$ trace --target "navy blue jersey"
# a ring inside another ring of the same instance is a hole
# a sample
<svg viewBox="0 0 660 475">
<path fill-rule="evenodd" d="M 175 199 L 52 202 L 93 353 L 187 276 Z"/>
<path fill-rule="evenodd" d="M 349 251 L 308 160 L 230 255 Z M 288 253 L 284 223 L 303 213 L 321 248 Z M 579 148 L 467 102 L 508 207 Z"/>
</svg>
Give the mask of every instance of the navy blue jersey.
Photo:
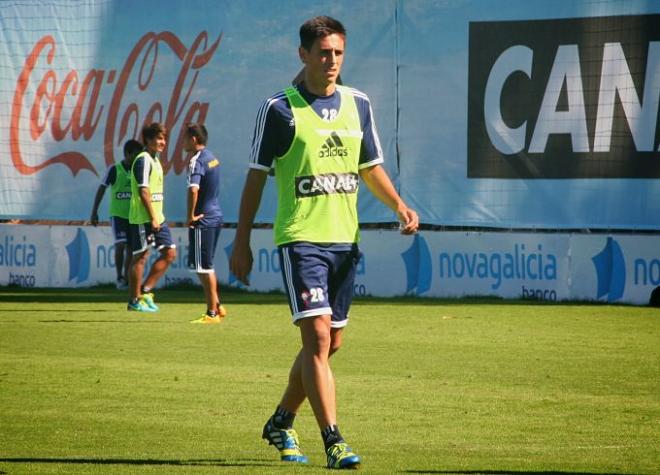
<svg viewBox="0 0 660 475">
<path fill-rule="evenodd" d="M 195 215 L 204 214 L 204 217 L 200 220 L 199 225 L 203 227 L 219 226 L 222 222 L 223 216 L 219 202 L 220 180 L 220 162 L 208 149 L 204 148 L 192 156 L 189 162 L 187 183 L 189 187 L 198 187 L 198 197 L 194 213 Z"/>
<path fill-rule="evenodd" d="M 252 146 L 250 161 L 250 168 L 254 168 L 269 171 L 273 168 L 273 160 L 284 155 L 289 148 L 294 138 L 295 126 L 290 106 L 283 91 L 272 96 L 265 101 L 258 112 Z M 359 164 L 360 168 L 367 168 L 383 162 L 383 156 L 377 132 L 369 99 L 365 94 L 355 89 L 352 89 L 358 111 L 361 126 L 363 133 Z M 325 120 L 331 121 L 337 115 L 341 101 L 341 94 L 337 90 L 329 96 L 316 96 L 309 92 L 301 85 L 295 86 L 307 102 L 319 116 Z"/>
</svg>

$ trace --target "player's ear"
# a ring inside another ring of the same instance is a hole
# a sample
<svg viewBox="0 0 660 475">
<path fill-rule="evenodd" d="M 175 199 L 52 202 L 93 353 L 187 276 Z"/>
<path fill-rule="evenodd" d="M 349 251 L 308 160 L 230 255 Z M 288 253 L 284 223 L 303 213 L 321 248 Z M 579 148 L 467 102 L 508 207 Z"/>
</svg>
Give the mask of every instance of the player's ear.
<svg viewBox="0 0 660 475">
<path fill-rule="evenodd" d="M 304 47 L 300 46 L 298 50 L 299 54 L 299 57 L 302 63 L 306 64 L 307 60 L 307 56 L 308 52 L 307 51 Z"/>
</svg>

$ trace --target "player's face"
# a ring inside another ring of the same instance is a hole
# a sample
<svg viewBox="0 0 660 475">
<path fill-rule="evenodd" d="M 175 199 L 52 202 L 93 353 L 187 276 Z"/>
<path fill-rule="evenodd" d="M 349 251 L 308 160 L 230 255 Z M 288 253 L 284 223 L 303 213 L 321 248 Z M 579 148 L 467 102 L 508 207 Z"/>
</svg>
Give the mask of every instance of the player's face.
<svg viewBox="0 0 660 475">
<path fill-rule="evenodd" d="M 345 39 L 342 35 L 336 34 L 332 34 L 321 38 L 317 38 L 309 51 L 301 47 L 299 51 L 301 59 L 305 65 L 306 71 L 306 80 L 310 82 L 309 86 L 313 88 L 326 88 L 330 85 L 336 84 L 337 78 L 340 73 L 344 57 Z"/>
<path fill-rule="evenodd" d="M 164 134 L 160 133 L 154 138 L 147 141 L 146 146 L 151 152 L 155 152 L 160 153 L 164 150 L 167 142 L 166 138 Z"/>
</svg>

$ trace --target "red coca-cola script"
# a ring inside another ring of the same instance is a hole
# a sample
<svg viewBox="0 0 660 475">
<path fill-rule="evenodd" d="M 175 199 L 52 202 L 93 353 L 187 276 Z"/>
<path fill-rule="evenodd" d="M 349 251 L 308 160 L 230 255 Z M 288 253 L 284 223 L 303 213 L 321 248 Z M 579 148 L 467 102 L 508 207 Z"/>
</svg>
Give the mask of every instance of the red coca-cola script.
<svg viewBox="0 0 660 475">
<path fill-rule="evenodd" d="M 56 71 L 56 40 L 50 35 L 41 37 L 27 57 L 17 81 L 12 107 L 10 131 L 10 151 L 13 164 L 21 174 L 30 175 L 56 163 L 67 165 L 75 177 L 81 170 L 88 170 L 95 174 L 99 174 L 89 158 L 74 147 L 77 142 L 94 140 L 100 126 L 103 139 L 103 153 L 106 167 L 123 157 L 114 157 L 114 149 L 130 138 L 139 138 L 141 126 L 155 121 L 164 123 L 170 134 L 167 147 L 160 156 L 165 174 L 172 168 L 177 175 L 186 168 L 186 159 L 183 149 L 182 127 L 189 122 L 205 123 L 210 103 L 193 100 L 195 86 L 201 71 L 212 59 L 221 41 L 222 34 L 210 45 L 207 32 L 202 30 L 188 47 L 172 32 L 147 33 L 139 39 L 129 54 L 119 74 L 115 70 L 91 69 L 84 76 L 75 69 L 64 75 Z M 72 149 L 50 157 L 25 157 L 21 150 L 21 142 L 48 140 L 48 132 L 52 140 L 66 145 L 62 147 Z M 175 82 L 170 71 L 160 67 L 166 54 L 173 54 L 181 63 Z M 162 84 L 174 83 L 169 97 L 162 97 Z M 135 94 L 143 94 L 141 104 L 150 103 L 149 107 L 140 110 Z M 38 66 L 45 72 L 38 78 L 34 73 Z M 111 97 L 106 105 L 101 97 Z M 31 95 L 27 93 L 30 88 L 35 89 Z"/>
</svg>

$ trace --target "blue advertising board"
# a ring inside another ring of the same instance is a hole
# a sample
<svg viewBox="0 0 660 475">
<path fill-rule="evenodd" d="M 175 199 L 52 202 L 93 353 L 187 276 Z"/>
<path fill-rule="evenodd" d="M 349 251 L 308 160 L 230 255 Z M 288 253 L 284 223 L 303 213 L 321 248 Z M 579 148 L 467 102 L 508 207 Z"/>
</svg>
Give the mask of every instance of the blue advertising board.
<svg viewBox="0 0 660 475">
<path fill-rule="evenodd" d="M 658 122 L 660 90 L 660 1 L 638 1 L 406 0 L 338 0 L 329 7 L 318 1 L 200 0 L 193 9 L 184 2 L 145 0 L 129 4 L 119 1 L 60 2 L 11 0 L 0 3 L 0 27 L 4 50 L 0 62 L 0 219 L 84 220 L 89 217 L 94 194 L 107 167 L 120 160 L 124 141 L 138 137 L 143 123 L 163 121 L 169 129 L 169 144 L 161 158 L 166 175 L 165 214 L 169 221 L 184 221 L 186 156 L 182 146 L 181 126 L 190 121 L 205 122 L 210 132 L 209 146 L 220 159 L 223 171 L 221 196 L 226 222 L 236 222 L 257 112 L 264 99 L 287 86 L 300 70 L 298 28 L 306 19 L 322 13 L 343 20 L 348 32 L 343 81 L 369 94 L 384 153 L 385 167 L 406 201 L 419 212 L 423 224 L 516 229 L 660 229 L 660 128 Z M 391 222 L 396 217 L 365 190 L 360 190 L 360 219 L 362 223 Z M 276 206 L 275 185 L 270 182 L 256 221 L 271 224 Z"/>
</svg>

